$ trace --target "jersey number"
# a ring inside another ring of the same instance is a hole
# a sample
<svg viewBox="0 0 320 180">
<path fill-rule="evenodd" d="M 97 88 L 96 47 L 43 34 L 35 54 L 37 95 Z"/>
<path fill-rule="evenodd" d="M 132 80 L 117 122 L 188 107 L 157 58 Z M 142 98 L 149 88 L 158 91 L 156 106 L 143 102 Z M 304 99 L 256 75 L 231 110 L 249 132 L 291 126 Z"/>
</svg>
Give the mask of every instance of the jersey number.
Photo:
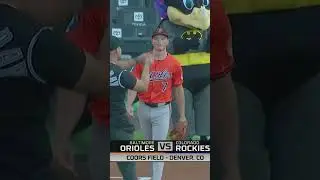
<svg viewBox="0 0 320 180">
<path fill-rule="evenodd" d="M 168 86 L 168 82 L 162 82 L 162 92 L 165 92 Z"/>
</svg>

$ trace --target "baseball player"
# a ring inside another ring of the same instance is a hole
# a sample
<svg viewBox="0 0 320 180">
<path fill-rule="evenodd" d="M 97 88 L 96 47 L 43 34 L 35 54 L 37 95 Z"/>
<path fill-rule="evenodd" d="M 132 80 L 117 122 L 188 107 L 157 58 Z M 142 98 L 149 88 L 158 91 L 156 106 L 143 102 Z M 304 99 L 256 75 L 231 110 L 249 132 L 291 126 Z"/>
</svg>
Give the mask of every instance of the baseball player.
<svg viewBox="0 0 320 180">
<path fill-rule="evenodd" d="M 185 133 L 186 125 L 184 97 L 183 82 L 183 74 L 181 65 L 172 55 L 168 53 L 166 49 L 169 43 L 167 31 L 159 27 L 152 35 L 153 54 L 154 60 L 150 68 L 150 81 L 148 91 L 138 93 L 139 103 L 138 115 L 139 121 L 145 137 L 145 139 L 152 140 L 166 140 L 168 133 L 171 115 L 171 111 L 172 91 L 177 102 L 180 117 L 177 125 L 177 129 L 183 136 Z M 164 164 L 163 162 L 153 162 L 152 167 L 152 180 L 161 180 Z M 136 92 L 130 91 L 128 93 L 128 110 L 132 109 L 132 104 L 136 96 Z M 137 78 L 141 79 L 142 69 L 142 65 L 138 64 L 134 68 L 133 72 Z"/>
<path fill-rule="evenodd" d="M 121 51 L 119 40 L 112 35 L 110 45 L 110 95 L 110 140 L 133 140 L 134 125 L 129 121 L 126 108 L 125 101 L 126 94 L 127 88 L 138 92 L 142 92 L 147 90 L 149 82 L 149 66 L 151 65 L 152 59 L 151 54 L 147 53 L 141 56 L 145 57 L 144 65 L 141 64 L 142 70 L 142 74 L 140 79 L 138 79 L 129 72 L 121 69 L 121 67 L 117 65 L 117 61 L 120 61 Z M 124 180 L 136 180 L 136 171 L 135 162 L 118 162 L 119 168 L 123 176 Z M 94 122 L 93 126 L 96 130 L 94 142 L 98 140 L 96 139 L 101 139 L 100 143 L 108 144 L 108 140 L 106 132 L 106 126 L 97 126 Z M 92 180 L 100 180 L 104 179 L 104 177 L 100 177 Z M 106 165 L 104 171 L 107 174 L 106 168 L 108 167 Z M 100 147 L 102 145 L 96 144 L 96 147 Z M 100 135 L 96 134 L 101 131 Z"/>
</svg>

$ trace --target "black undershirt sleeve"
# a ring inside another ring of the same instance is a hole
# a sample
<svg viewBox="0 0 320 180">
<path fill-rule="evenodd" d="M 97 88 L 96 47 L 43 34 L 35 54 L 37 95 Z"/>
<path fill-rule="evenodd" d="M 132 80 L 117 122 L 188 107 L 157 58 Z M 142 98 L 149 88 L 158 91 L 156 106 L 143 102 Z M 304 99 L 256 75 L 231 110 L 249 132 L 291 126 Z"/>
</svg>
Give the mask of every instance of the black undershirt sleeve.
<svg viewBox="0 0 320 180">
<path fill-rule="evenodd" d="M 70 42 L 66 38 L 64 33 L 59 34 L 49 29 L 42 29 L 32 39 L 30 44 L 28 58 L 31 62 L 29 68 L 31 74 L 35 79 L 39 80 L 51 85 L 64 87 L 67 88 L 73 88 L 80 79 L 84 69 L 86 62 L 86 58 L 84 53 Z"/>
<path fill-rule="evenodd" d="M 119 82 L 120 86 L 127 89 L 131 89 L 131 90 L 135 87 L 137 80 L 131 73 L 125 70 L 123 71 L 119 74 Z"/>
</svg>

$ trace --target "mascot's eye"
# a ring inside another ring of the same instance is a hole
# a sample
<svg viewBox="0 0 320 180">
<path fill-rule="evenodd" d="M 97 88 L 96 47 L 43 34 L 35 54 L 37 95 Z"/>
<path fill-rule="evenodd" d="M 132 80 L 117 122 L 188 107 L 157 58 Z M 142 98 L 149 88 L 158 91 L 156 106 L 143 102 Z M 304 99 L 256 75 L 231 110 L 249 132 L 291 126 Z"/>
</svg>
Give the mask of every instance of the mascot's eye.
<svg viewBox="0 0 320 180">
<path fill-rule="evenodd" d="M 186 9 L 191 10 L 193 9 L 194 5 L 194 4 L 193 0 L 183 0 L 183 3 Z"/>
<path fill-rule="evenodd" d="M 210 0 L 203 0 L 203 4 L 206 8 L 207 7 L 210 5 Z"/>
</svg>

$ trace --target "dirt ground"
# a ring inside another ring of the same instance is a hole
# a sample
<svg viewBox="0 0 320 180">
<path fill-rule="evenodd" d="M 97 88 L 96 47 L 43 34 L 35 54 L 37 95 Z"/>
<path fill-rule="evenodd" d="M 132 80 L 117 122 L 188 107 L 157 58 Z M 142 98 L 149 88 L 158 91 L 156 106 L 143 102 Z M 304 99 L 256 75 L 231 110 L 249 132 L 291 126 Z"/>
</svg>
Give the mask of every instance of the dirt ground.
<svg viewBox="0 0 320 180">
<path fill-rule="evenodd" d="M 163 180 L 210 180 L 210 163 L 208 162 L 166 162 L 165 165 L 163 175 Z M 148 175 L 150 164 L 149 162 L 138 162 L 137 165 L 137 175 L 140 177 L 150 177 L 149 173 Z M 116 165 L 116 163 L 111 163 L 110 170 L 110 180 L 122 180 L 121 175 Z"/>
</svg>

